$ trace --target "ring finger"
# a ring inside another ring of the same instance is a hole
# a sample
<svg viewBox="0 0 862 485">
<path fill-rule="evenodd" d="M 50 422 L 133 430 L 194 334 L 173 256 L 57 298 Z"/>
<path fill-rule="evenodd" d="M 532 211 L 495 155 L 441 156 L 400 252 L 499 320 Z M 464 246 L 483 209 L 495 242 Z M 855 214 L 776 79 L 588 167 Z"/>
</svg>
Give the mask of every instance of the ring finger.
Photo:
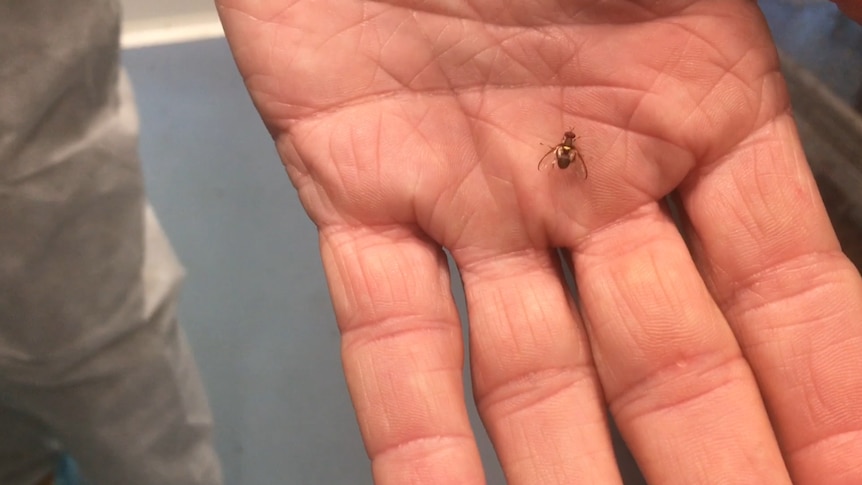
<svg viewBox="0 0 862 485">
<path fill-rule="evenodd" d="M 704 284 L 674 223 L 658 203 L 651 203 L 615 224 L 595 232 L 572 254 L 594 359 L 613 416 L 649 483 L 680 484 L 735 483 L 736 477 L 744 477 L 745 483 L 790 483 L 752 372 L 745 361 L 731 331 Z"/>
</svg>

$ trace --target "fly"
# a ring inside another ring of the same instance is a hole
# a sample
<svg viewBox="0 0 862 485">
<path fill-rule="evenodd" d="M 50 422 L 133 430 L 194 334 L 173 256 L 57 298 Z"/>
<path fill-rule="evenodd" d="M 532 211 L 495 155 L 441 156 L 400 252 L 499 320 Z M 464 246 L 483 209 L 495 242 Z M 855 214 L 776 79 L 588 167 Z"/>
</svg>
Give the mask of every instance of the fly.
<svg viewBox="0 0 862 485">
<path fill-rule="evenodd" d="M 565 169 L 572 166 L 581 179 L 586 179 L 588 174 L 585 162 L 580 152 L 575 144 L 577 137 L 575 133 L 571 131 L 566 131 L 563 136 L 563 140 L 558 144 L 550 149 L 541 159 L 538 165 L 538 170 L 543 171 L 557 165 L 560 169 Z"/>
</svg>

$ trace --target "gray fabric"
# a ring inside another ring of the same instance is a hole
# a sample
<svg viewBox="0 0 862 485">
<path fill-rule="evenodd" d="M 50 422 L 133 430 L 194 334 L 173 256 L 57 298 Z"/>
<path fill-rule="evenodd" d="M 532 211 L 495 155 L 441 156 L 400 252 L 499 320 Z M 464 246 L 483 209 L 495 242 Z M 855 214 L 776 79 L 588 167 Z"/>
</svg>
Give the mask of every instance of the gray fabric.
<svg viewBox="0 0 862 485">
<path fill-rule="evenodd" d="M 93 485 L 189 485 L 222 483 L 212 443 L 210 413 L 189 348 L 175 320 L 175 306 L 182 270 L 145 199 L 136 148 L 137 121 L 130 85 L 118 68 L 119 6 L 112 0 L 31 0 L 0 2 L 0 485 L 30 485 L 54 466 L 56 441 L 71 453 Z"/>
</svg>

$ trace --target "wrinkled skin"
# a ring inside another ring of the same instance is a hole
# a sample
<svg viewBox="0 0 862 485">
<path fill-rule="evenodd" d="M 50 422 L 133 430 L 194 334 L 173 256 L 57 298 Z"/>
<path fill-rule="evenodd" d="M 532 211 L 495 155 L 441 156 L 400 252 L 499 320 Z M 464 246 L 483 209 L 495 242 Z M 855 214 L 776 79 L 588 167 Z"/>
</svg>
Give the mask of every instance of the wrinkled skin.
<svg viewBox="0 0 862 485">
<path fill-rule="evenodd" d="M 474 398 L 510 484 L 620 484 L 606 422 L 609 409 L 650 484 L 760 483 L 805 485 L 862 482 L 862 280 L 840 250 L 800 148 L 774 46 L 755 3 L 726 0 L 520 2 L 444 0 L 373 2 L 354 0 L 220 0 L 218 5 L 236 60 L 306 210 L 319 228 L 321 252 L 343 341 L 343 366 L 377 484 L 479 484 L 485 480 L 467 414 L 462 379 L 463 343 L 443 248 L 449 250 L 462 275 L 469 312 L 470 359 Z M 536 171 L 538 159 L 571 127 L 590 172 L 583 181 L 570 170 Z M 580 292 L 577 303 L 568 294 L 560 268 L 571 263 Z M 684 220 L 682 237 L 663 200 L 673 193 Z"/>
</svg>

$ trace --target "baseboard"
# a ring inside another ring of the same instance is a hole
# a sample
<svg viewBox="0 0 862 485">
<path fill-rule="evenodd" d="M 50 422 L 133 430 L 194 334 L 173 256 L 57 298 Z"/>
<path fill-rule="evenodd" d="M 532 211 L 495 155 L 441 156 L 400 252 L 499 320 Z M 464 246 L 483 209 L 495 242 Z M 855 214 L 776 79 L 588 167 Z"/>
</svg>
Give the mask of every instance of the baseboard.
<svg viewBox="0 0 862 485">
<path fill-rule="evenodd" d="M 224 35 L 221 24 L 216 13 L 208 12 L 126 21 L 123 26 L 123 32 L 121 38 L 121 44 L 123 48 L 130 49 L 160 45 L 189 42 L 221 37 Z"/>
</svg>

